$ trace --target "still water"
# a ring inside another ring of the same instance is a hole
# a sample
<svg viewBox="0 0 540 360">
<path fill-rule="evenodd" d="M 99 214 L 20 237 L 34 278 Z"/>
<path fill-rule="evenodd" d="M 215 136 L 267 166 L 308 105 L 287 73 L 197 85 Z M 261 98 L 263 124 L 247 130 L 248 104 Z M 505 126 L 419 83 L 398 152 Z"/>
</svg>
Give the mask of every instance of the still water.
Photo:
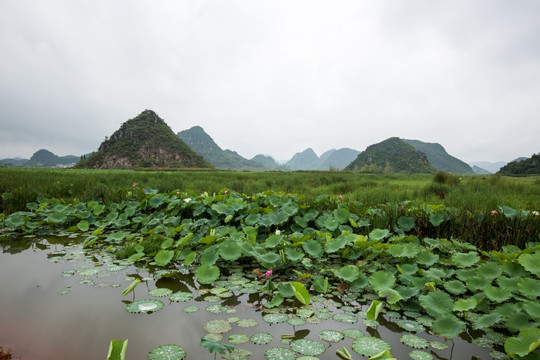
<svg viewBox="0 0 540 360">
<path fill-rule="evenodd" d="M 245 294 L 234 292 L 235 296 L 220 300 L 230 311 L 215 315 L 205 309 L 212 304 L 196 294 L 199 287 L 188 274 L 161 277 L 134 266 L 114 266 L 109 257 L 93 252 L 83 252 L 80 246 L 65 239 L 26 239 L 19 243 L 0 244 L 0 345 L 11 350 L 14 359 L 34 360 L 63 359 L 106 359 L 110 341 L 114 339 L 129 339 L 126 359 L 146 359 L 149 351 L 160 345 L 173 344 L 181 345 L 187 353 L 186 359 L 214 359 L 213 355 L 199 345 L 201 338 L 207 334 L 203 326 L 208 321 L 216 319 L 254 319 L 258 324 L 247 328 L 238 326 L 233 321 L 231 330 L 223 334 L 223 344 L 233 334 L 252 335 L 259 332 L 269 332 L 275 337 L 268 345 L 258 345 L 248 342 L 234 346 L 252 352 L 250 359 L 264 359 L 264 351 L 271 347 L 290 347 L 280 342 L 283 334 L 323 342 L 327 350 L 318 359 L 337 359 L 336 350 L 346 347 L 355 359 L 366 359 L 351 350 L 352 339 L 348 338 L 336 343 L 319 340 L 321 330 L 361 329 L 365 335 L 379 337 L 393 345 L 391 352 L 397 359 L 409 359 L 408 354 L 414 349 L 400 343 L 399 339 L 404 333 L 392 320 L 385 316 L 376 328 L 368 328 L 360 321 L 354 324 L 346 324 L 330 319 L 317 324 L 294 326 L 284 323 L 270 325 L 262 319 L 262 302 L 258 294 Z M 462 339 L 445 342 L 448 346 L 447 350 L 423 349 L 437 359 L 457 360 L 490 359 L 488 351 Z M 126 311 L 126 303 L 145 299 L 158 299 L 164 302 L 164 308 L 151 314 L 140 313 L 136 314 Z M 153 297 L 147 292 L 157 287 L 170 289 L 174 292 L 185 291 L 195 293 L 195 299 L 185 302 L 172 302 L 166 297 Z M 138 285 L 134 292 L 124 297 L 121 293 L 137 276 L 145 281 Z M 193 313 L 184 312 L 185 307 L 196 305 L 201 309 Z M 417 334 L 430 341 L 443 339 L 427 334 Z M 335 307 L 327 306 L 331 312 L 343 312 Z"/>
</svg>

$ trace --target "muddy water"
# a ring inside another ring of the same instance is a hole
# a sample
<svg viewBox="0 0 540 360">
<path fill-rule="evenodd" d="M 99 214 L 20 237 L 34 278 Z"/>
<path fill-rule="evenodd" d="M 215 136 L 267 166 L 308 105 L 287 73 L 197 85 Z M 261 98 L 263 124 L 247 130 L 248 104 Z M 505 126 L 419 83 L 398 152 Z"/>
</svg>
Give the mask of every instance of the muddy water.
<svg viewBox="0 0 540 360">
<path fill-rule="evenodd" d="M 351 351 L 352 340 L 347 338 L 339 343 L 330 343 L 317 339 L 320 331 L 329 329 L 338 330 L 360 327 L 366 335 L 379 336 L 392 345 L 392 354 L 399 359 L 407 359 L 410 351 L 415 350 L 400 343 L 398 338 L 403 334 L 394 323 L 383 320 L 376 329 L 367 329 L 361 322 L 351 325 L 328 320 L 316 325 L 310 324 L 294 327 L 287 324 L 268 325 L 263 319 L 260 310 L 260 298 L 254 294 L 226 299 L 222 303 L 235 309 L 236 313 L 212 314 L 204 309 L 211 304 L 202 300 L 180 303 L 170 302 L 167 297 L 157 298 L 164 302 L 164 308 L 152 314 L 133 314 L 126 311 L 126 303 L 137 300 L 156 298 L 149 295 L 148 291 L 157 287 L 167 287 L 174 291 L 196 291 L 196 286 L 191 279 L 184 277 L 163 278 L 156 283 L 152 275 L 132 266 L 120 271 L 106 271 L 107 265 L 100 255 L 95 254 L 83 255 L 79 246 L 73 245 L 64 247 L 63 242 L 42 240 L 32 243 L 24 250 L 4 245 L 0 254 L 0 345 L 11 350 L 14 359 L 34 360 L 63 359 L 106 359 L 110 339 L 129 339 L 127 350 L 127 359 L 146 359 L 148 352 L 159 345 L 172 344 L 182 345 L 187 354 L 187 359 L 212 359 L 213 355 L 199 345 L 201 337 L 206 334 L 202 324 L 215 318 L 226 319 L 232 317 L 256 319 L 258 325 L 248 328 L 241 328 L 233 324 L 233 329 L 225 334 L 222 342 L 227 343 L 228 336 L 235 334 L 245 334 L 249 336 L 257 332 L 268 331 L 275 337 L 269 345 L 259 346 L 247 343 L 234 346 L 252 352 L 250 359 L 263 359 L 265 350 L 273 346 L 289 347 L 279 342 L 282 334 L 296 334 L 300 337 L 323 342 L 328 349 L 318 359 L 337 359 L 335 351 L 346 346 L 356 359 L 364 358 Z M 460 339 L 453 339 L 446 350 L 425 349 L 437 359 L 448 359 L 461 360 L 490 358 L 487 351 Z M 128 276 L 143 276 L 146 281 L 137 286 L 134 292 L 125 297 L 120 293 L 134 280 Z M 200 306 L 200 310 L 190 315 L 182 310 L 192 305 Z M 80 275 L 93 268 L 101 269 L 100 273 L 92 275 Z M 420 335 L 430 341 L 442 339 L 426 334 Z M 63 250 L 69 255 L 61 257 Z"/>
</svg>

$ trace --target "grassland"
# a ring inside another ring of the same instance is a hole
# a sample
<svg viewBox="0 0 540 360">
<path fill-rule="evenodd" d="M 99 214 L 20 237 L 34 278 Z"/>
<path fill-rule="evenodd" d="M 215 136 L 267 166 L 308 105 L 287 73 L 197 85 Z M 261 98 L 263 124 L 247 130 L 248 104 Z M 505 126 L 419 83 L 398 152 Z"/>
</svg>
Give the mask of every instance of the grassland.
<svg viewBox="0 0 540 360">
<path fill-rule="evenodd" d="M 0 211 L 6 214 L 25 209 L 26 204 L 40 197 L 52 197 L 71 202 L 95 200 L 106 202 L 123 202 L 134 183 L 139 187 L 148 187 L 164 192 L 179 190 L 197 194 L 207 192 L 211 194 L 225 188 L 249 195 L 269 190 L 301 194 L 310 200 L 322 194 L 340 196 L 347 202 L 359 202 L 367 206 L 408 201 L 418 204 L 440 204 L 465 210 L 486 212 L 501 206 L 508 206 L 517 209 L 540 211 L 540 177 L 514 178 L 495 175 L 487 176 L 462 176 L 448 175 L 442 179 L 431 175 L 363 174 L 351 172 L 278 172 L 189 170 L 183 171 L 82 170 L 66 169 L 0 168 Z"/>
</svg>

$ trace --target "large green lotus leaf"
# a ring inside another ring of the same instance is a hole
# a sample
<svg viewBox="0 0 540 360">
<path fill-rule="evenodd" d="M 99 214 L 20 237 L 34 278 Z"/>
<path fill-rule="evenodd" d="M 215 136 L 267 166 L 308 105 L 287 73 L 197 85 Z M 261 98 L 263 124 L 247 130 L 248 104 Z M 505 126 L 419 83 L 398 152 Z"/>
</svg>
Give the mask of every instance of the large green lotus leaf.
<svg viewBox="0 0 540 360">
<path fill-rule="evenodd" d="M 388 289 L 392 288 L 395 284 L 396 280 L 395 276 L 391 273 L 386 271 L 381 270 L 374 273 L 367 279 L 372 289 L 377 292 L 384 289 Z"/>
<path fill-rule="evenodd" d="M 503 317 L 508 316 L 505 320 L 504 325 L 509 331 L 513 332 L 517 332 L 529 326 L 529 318 L 527 314 L 519 310 L 513 313 L 511 313 L 509 317 L 508 314 L 503 314 Z"/>
<path fill-rule="evenodd" d="M 405 257 L 410 258 L 415 257 L 418 253 L 419 251 L 417 247 L 411 244 L 393 244 L 388 248 L 387 252 L 393 256 L 396 257 Z"/>
<path fill-rule="evenodd" d="M 202 284 L 210 284 L 214 282 L 219 276 L 220 275 L 220 271 L 218 267 L 214 265 L 201 265 L 196 269 L 195 273 L 197 281 Z"/>
<path fill-rule="evenodd" d="M 495 287 L 491 285 L 490 285 L 485 288 L 484 288 L 483 292 L 491 301 L 495 302 L 500 303 L 509 299 L 512 295 L 511 291 L 504 288 L 499 287 Z"/>
<path fill-rule="evenodd" d="M 519 335 L 516 337 L 511 337 L 507 339 L 504 345 L 505 350 L 507 354 L 511 356 L 516 355 L 523 357 L 532 352 L 540 345 L 540 328 L 528 328 L 520 331 Z"/>
<path fill-rule="evenodd" d="M 335 209 L 333 213 L 334 217 L 339 224 L 343 224 L 347 222 L 350 215 L 350 212 L 345 208 L 337 208 L 339 209 Z"/>
<path fill-rule="evenodd" d="M 404 299 L 401 295 L 401 293 L 396 290 L 392 289 L 383 289 L 378 292 L 378 293 L 380 297 L 384 297 L 389 304 L 395 304 L 400 301 Z"/>
<path fill-rule="evenodd" d="M 320 293 L 326 294 L 327 293 L 329 289 L 329 284 L 328 279 L 329 278 L 320 276 L 313 279 L 313 284 L 312 282 L 313 288 L 314 290 Z"/>
<path fill-rule="evenodd" d="M 518 283 L 517 287 L 520 293 L 527 297 L 531 299 L 535 299 L 540 296 L 540 280 L 538 280 L 530 278 L 523 278 L 518 281 Z"/>
<path fill-rule="evenodd" d="M 368 309 L 366 313 L 366 318 L 369 320 L 376 321 L 379 314 L 382 309 L 383 303 L 377 300 L 373 300 L 373 301 Z"/>
<path fill-rule="evenodd" d="M 381 240 L 389 236 L 390 235 L 390 231 L 387 229 L 382 229 L 376 228 L 370 232 L 369 237 L 372 240 Z"/>
<path fill-rule="evenodd" d="M 405 334 L 400 337 L 400 342 L 411 347 L 418 349 L 424 349 L 430 346 L 429 342 L 425 339 L 413 334 Z"/>
<path fill-rule="evenodd" d="M 277 287 L 279 294 L 280 294 L 284 297 L 293 297 L 294 295 L 294 293 L 290 284 L 292 284 L 289 282 L 280 282 Z"/>
<path fill-rule="evenodd" d="M 429 220 L 432 225 L 436 227 L 438 226 L 445 220 L 445 216 L 442 214 L 435 213 L 431 213 L 429 217 Z"/>
<path fill-rule="evenodd" d="M 540 277 L 540 252 L 537 252 L 533 254 L 521 254 L 518 259 L 519 264 L 521 264 L 525 269 L 538 277 Z"/>
<path fill-rule="evenodd" d="M 285 248 L 284 252 L 286 256 L 290 261 L 295 262 L 300 260 L 304 257 L 304 253 L 300 250 L 296 248 L 286 247 L 288 248 Z"/>
<path fill-rule="evenodd" d="M 439 260 L 439 256 L 438 255 L 428 251 L 423 251 L 418 254 L 415 259 L 417 263 L 428 266 L 431 266 Z"/>
<path fill-rule="evenodd" d="M 526 270 L 517 262 L 513 261 L 505 261 L 502 265 L 503 270 L 510 278 L 526 276 L 528 274 Z"/>
<path fill-rule="evenodd" d="M 467 290 L 466 286 L 461 282 L 458 280 L 450 280 L 452 281 L 447 281 L 443 283 L 443 286 L 447 292 L 448 292 L 455 295 L 459 295 L 465 293 Z"/>
<path fill-rule="evenodd" d="M 418 270 L 418 266 L 414 263 L 410 264 L 408 264 L 404 263 L 406 264 L 396 265 L 396 266 L 400 272 L 406 275 L 412 275 L 416 274 Z"/>
<path fill-rule="evenodd" d="M 480 259 L 480 258 L 476 252 L 472 252 L 466 253 L 455 253 L 451 256 L 451 260 L 457 267 L 462 268 L 469 267 L 477 263 Z"/>
<path fill-rule="evenodd" d="M 217 261 L 219 257 L 219 253 L 217 248 L 213 246 L 209 248 L 208 248 L 201 253 L 200 260 L 199 260 L 201 265 L 213 265 Z"/>
<path fill-rule="evenodd" d="M 448 339 L 459 336 L 466 328 L 465 323 L 456 318 L 454 315 L 448 314 L 434 320 L 431 328 L 433 332 Z"/>
<path fill-rule="evenodd" d="M 302 245 L 302 247 L 306 252 L 307 253 L 314 258 L 318 258 L 322 256 L 323 252 L 323 248 L 321 244 L 317 241 L 313 239 L 307 239 Z"/>
<path fill-rule="evenodd" d="M 334 270 L 334 275 L 339 278 L 343 280 L 348 282 L 352 282 L 357 279 L 360 273 L 360 272 L 357 266 L 353 265 L 346 265 L 338 269 Z"/>
<path fill-rule="evenodd" d="M 488 262 L 478 266 L 477 270 L 479 274 L 484 277 L 494 279 L 499 277 L 502 273 L 502 271 L 501 266 L 493 262 Z"/>
<path fill-rule="evenodd" d="M 183 348 L 179 345 L 169 344 L 171 345 L 162 345 L 155 348 L 151 350 L 148 354 L 148 359 L 153 360 L 181 360 L 186 357 L 186 353 Z"/>
<path fill-rule="evenodd" d="M 311 340 L 305 339 L 300 339 L 290 342 L 291 349 L 301 354 L 311 356 L 316 356 L 320 355 L 324 353 L 326 349 L 325 345 L 319 342 Z"/>
<path fill-rule="evenodd" d="M 414 227 L 415 223 L 415 221 L 413 217 L 411 217 L 401 216 L 398 220 L 397 222 L 398 226 L 401 230 L 405 232 L 409 231 Z"/>
<path fill-rule="evenodd" d="M 525 301 L 522 306 L 529 316 L 537 322 L 540 322 L 540 302 L 532 301 Z"/>
<path fill-rule="evenodd" d="M 466 285 L 469 290 L 474 291 L 478 290 L 483 289 L 491 284 L 492 280 L 493 279 L 488 279 L 481 276 L 472 276 L 466 280 Z"/>
<path fill-rule="evenodd" d="M 264 356 L 266 360 L 292 360 L 296 359 L 296 353 L 293 351 L 287 348 L 279 347 L 271 347 L 264 352 Z"/>
<path fill-rule="evenodd" d="M 199 345 L 205 348 L 212 353 L 219 353 L 223 355 L 227 352 L 232 350 L 235 348 L 231 345 L 225 344 L 214 341 L 206 337 L 202 337 Z M 212 332 L 211 332 L 211 334 L 216 334 Z"/>
<path fill-rule="evenodd" d="M 261 215 L 257 213 L 250 213 L 244 220 L 245 224 L 249 226 L 253 226 L 257 224 L 259 221 L 261 217 Z"/>
<path fill-rule="evenodd" d="M 413 350 L 413 351 L 409 353 L 409 358 L 413 360 L 433 360 L 433 356 L 430 354 L 424 351 L 418 350 Z"/>
<path fill-rule="evenodd" d="M 264 306 L 268 308 L 273 308 L 278 306 L 282 304 L 284 300 L 283 296 L 278 293 L 279 294 L 274 295 L 271 301 L 267 302 Z"/>
<path fill-rule="evenodd" d="M 437 319 L 443 316 L 452 312 L 454 302 L 448 293 L 441 291 L 432 291 L 425 295 L 419 296 L 419 301 L 421 306 L 431 315 Z"/>
<path fill-rule="evenodd" d="M 311 298 L 307 290 L 302 283 L 298 282 L 293 282 L 292 284 L 291 282 L 291 287 L 295 296 L 302 304 L 307 305 L 310 303 Z"/>
<path fill-rule="evenodd" d="M 517 216 L 518 212 L 514 209 L 510 207 L 506 206 L 500 206 L 499 208 L 502 213 L 508 218 L 513 218 Z"/>
<path fill-rule="evenodd" d="M 367 336 L 365 337 L 358 337 L 354 339 L 352 345 L 352 349 L 359 354 L 364 356 L 371 357 L 377 355 L 382 352 L 386 350 L 391 350 L 391 345 L 385 341 L 374 337 Z"/>
<path fill-rule="evenodd" d="M 89 230 L 89 224 L 87 220 L 82 220 L 77 224 L 77 228 L 82 232 L 85 232 Z"/>
<path fill-rule="evenodd" d="M 278 266 L 278 265 L 282 263 L 282 259 L 281 256 L 273 252 L 268 252 L 264 254 L 257 257 L 257 259 L 265 268 L 272 269 Z"/>
<path fill-rule="evenodd" d="M 123 231 L 112 232 L 107 238 L 106 241 L 120 242 L 121 241 L 127 236 L 127 233 Z"/>
<path fill-rule="evenodd" d="M 213 204 L 211 207 L 211 209 L 215 211 L 219 214 L 226 215 L 226 216 L 235 214 L 234 213 L 234 210 L 225 203 L 216 203 L 218 204 Z"/>
<path fill-rule="evenodd" d="M 432 267 L 428 270 L 424 271 L 424 277 L 428 279 L 432 282 L 434 282 L 438 285 L 440 285 L 444 282 L 441 280 L 447 276 L 445 271 L 439 268 L 433 267 Z"/>
<path fill-rule="evenodd" d="M 411 298 L 417 296 L 421 289 L 414 287 L 399 286 L 395 288 L 396 292 L 397 290 L 402 298 L 402 299 L 407 300 Z"/>
<path fill-rule="evenodd" d="M 333 253 L 343 248 L 347 245 L 348 241 L 348 238 L 344 236 L 340 236 L 338 237 L 333 239 L 325 244 L 325 251 L 328 253 Z"/>
<path fill-rule="evenodd" d="M 220 256 L 225 260 L 230 261 L 234 261 L 240 258 L 242 254 L 242 250 L 235 240 L 226 240 L 219 244 L 219 246 L 218 251 Z"/>
<path fill-rule="evenodd" d="M 214 319 L 216 320 L 212 320 L 208 321 L 203 325 L 205 330 L 210 333 L 224 333 L 229 331 L 232 330 L 232 325 L 228 321 L 221 319 Z"/>
<path fill-rule="evenodd" d="M 493 312 L 492 313 L 480 316 L 480 317 L 473 322 L 473 327 L 476 329 L 481 329 L 492 326 L 502 320 L 502 316 L 499 313 Z"/>
<path fill-rule="evenodd" d="M 268 248 L 274 248 L 279 244 L 281 243 L 284 237 L 282 235 L 272 234 L 265 240 L 265 247 Z"/>
<path fill-rule="evenodd" d="M 517 286 L 518 282 L 521 277 L 517 277 L 511 278 L 504 276 L 499 276 L 496 281 L 500 286 L 500 287 L 504 288 L 513 292 L 517 292 Z"/>
<path fill-rule="evenodd" d="M 469 297 L 471 298 L 461 298 L 456 301 L 453 306 L 453 311 L 466 311 L 474 309 L 478 304 L 478 302 L 475 298 Z"/>
<path fill-rule="evenodd" d="M 156 254 L 154 259 L 156 264 L 159 266 L 165 266 L 171 261 L 174 256 L 174 251 L 172 250 L 161 250 Z"/>
</svg>

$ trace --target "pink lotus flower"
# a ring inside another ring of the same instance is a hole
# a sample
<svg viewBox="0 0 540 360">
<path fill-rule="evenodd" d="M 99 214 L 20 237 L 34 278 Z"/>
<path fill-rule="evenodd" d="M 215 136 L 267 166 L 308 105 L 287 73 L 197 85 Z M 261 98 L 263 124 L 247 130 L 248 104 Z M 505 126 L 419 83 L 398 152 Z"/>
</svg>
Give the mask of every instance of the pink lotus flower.
<svg viewBox="0 0 540 360">
<path fill-rule="evenodd" d="M 224 194 L 228 194 L 228 192 L 230 191 L 226 190 L 225 189 Z"/>
<path fill-rule="evenodd" d="M 342 195 L 339 195 L 339 199 L 342 200 L 343 199 Z"/>
<path fill-rule="evenodd" d="M 492 212 L 491 210 L 491 215 L 498 215 L 498 212 L 494 210 Z"/>
<path fill-rule="evenodd" d="M 134 188 L 138 185 L 135 183 L 131 186 Z"/>
<path fill-rule="evenodd" d="M 268 277 L 272 275 L 273 271 L 271 270 L 269 270 L 265 272 L 265 276 Z"/>
</svg>

